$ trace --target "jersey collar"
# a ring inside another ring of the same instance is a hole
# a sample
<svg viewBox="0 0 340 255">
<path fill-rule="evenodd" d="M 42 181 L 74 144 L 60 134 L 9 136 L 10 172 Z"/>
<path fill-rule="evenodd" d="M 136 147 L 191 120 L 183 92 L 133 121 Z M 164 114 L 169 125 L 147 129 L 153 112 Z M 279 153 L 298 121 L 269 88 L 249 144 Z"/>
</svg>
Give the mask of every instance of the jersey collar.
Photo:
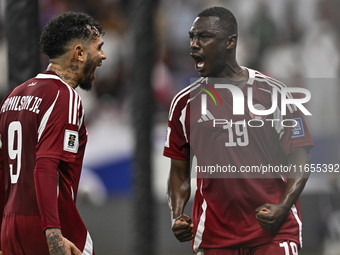
<svg viewBox="0 0 340 255">
<path fill-rule="evenodd" d="M 60 78 L 55 72 L 51 71 L 46 71 L 42 73 L 40 73 L 34 78 L 39 79 L 53 79 L 60 80 L 60 81 L 74 90 L 74 89 Z"/>
</svg>

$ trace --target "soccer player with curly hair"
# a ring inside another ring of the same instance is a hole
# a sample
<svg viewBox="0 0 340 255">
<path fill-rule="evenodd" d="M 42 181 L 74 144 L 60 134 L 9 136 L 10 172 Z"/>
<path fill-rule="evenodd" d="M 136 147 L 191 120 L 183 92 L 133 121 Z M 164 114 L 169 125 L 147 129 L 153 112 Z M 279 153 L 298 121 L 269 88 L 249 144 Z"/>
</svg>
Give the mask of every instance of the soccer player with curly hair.
<svg viewBox="0 0 340 255">
<path fill-rule="evenodd" d="M 0 173 L 0 209 L 2 222 L 1 233 L 1 251 L 5 254 L 28 255 L 47 254 L 94 254 L 91 238 L 76 208 L 76 200 L 84 153 L 87 140 L 87 133 L 84 121 L 84 111 L 80 96 L 74 89 L 78 86 L 85 90 L 90 90 L 95 77 L 94 72 L 106 57 L 102 49 L 103 41 L 103 34 L 101 26 L 90 16 L 86 14 L 73 12 L 67 12 L 49 21 L 43 30 L 40 40 L 40 50 L 49 57 L 50 63 L 46 71 L 16 87 L 4 99 L 0 107 L 1 162 Z"/>
</svg>

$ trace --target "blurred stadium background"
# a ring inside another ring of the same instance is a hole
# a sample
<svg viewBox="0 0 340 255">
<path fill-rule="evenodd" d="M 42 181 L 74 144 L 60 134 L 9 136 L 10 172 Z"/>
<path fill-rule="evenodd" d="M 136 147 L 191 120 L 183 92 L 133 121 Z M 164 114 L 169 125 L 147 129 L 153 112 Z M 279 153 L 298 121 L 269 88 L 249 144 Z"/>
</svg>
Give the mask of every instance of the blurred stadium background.
<svg viewBox="0 0 340 255">
<path fill-rule="evenodd" d="M 229 8 L 236 16 L 239 26 L 238 60 L 240 64 L 259 70 L 284 81 L 288 79 L 310 90 L 313 98 L 307 107 L 314 116 L 307 119 L 316 146 L 312 152 L 312 163 L 339 163 L 339 76 L 340 0 L 334 0 L 175 0 L 139 0 L 39 0 L 39 31 L 50 18 L 65 11 L 81 11 L 91 14 L 100 22 L 106 33 L 103 48 L 108 58 L 97 71 L 93 91 L 89 93 L 80 92 L 85 108 L 89 139 L 84 162 L 84 170 L 78 200 L 78 207 L 92 236 L 97 254 L 159 254 L 164 255 L 191 254 L 190 243 L 178 243 L 170 230 L 170 216 L 165 197 L 169 160 L 162 155 L 167 123 L 167 115 L 171 100 L 175 93 L 189 84 L 190 78 L 197 77 L 189 52 L 188 32 L 196 15 L 205 8 L 217 5 Z M 340 255 L 340 191 L 337 175 L 324 177 L 313 175 L 301 197 L 304 244 L 301 255 Z M 150 144 L 146 140 L 146 158 L 150 154 L 150 166 L 140 169 L 136 176 L 136 148 L 143 151 L 143 144 L 136 144 L 140 124 L 144 127 L 138 111 L 143 112 L 143 107 L 135 103 L 136 97 L 131 96 L 136 89 L 141 89 L 135 74 L 144 68 L 147 63 L 151 64 L 149 76 L 150 83 L 145 85 L 151 91 L 146 97 L 155 102 L 152 116 L 149 120 Z M 5 31 L 9 16 L 7 11 L 13 1 L 1 0 L 0 39 L 0 97 L 6 95 L 10 89 L 8 74 L 10 68 L 8 54 L 9 45 Z M 150 55 L 141 54 L 132 31 L 138 30 L 138 25 L 144 17 L 151 18 L 154 34 L 146 28 L 144 38 L 154 40 Z M 45 70 L 48 61 L 41 55 L 41 71 Z M 142 8 L 144 3 L 155 8 Z M 187 207 L 187 214 L 190 214 L 190 203 Z M 21 54 L 21 48 L 16 51 Z"/>
</svg>

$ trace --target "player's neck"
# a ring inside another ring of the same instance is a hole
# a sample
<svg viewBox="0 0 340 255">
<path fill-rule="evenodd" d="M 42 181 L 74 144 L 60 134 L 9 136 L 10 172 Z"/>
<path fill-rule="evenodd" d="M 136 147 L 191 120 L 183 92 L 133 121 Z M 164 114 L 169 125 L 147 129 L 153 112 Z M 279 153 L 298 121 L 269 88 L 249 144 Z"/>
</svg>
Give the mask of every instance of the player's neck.
<svg viewBox="0 0 340 255">
<path fill-rule="evenodd" d="M 226 61 L 225 69 L 224 74 L 224 78 L 237 78 L 235 79 L 243 78 L 247 78 L 244 76 L 248 74 L 246 73 L 245 73 L 243 68 L 239 65 L 235 59 L 230 60 Z"/>
<path fill-rule="evenodd" d="M 227 82 L 234 85 L 238 86 L 241 88 L 247 83 L 249 76 L 247 69 L 240 66 L 238 64 L 235 60 L 234 62 L 227 62 L 224 70 L 220 74 L 218 77 L 210 77 L 216 82 Z"/>
<path fill-rule="evenodd" d="M 61 79 L 71 87 L 74 89 L 78 86 L 77 74 L 73 72 L 72 73 L 71 67 L 67 68 L 64 68 L 60 65 L 54 63 L 50 63 L 46 70 L 47 71 L 52 71 L 56 73 Z"/>
</svg>

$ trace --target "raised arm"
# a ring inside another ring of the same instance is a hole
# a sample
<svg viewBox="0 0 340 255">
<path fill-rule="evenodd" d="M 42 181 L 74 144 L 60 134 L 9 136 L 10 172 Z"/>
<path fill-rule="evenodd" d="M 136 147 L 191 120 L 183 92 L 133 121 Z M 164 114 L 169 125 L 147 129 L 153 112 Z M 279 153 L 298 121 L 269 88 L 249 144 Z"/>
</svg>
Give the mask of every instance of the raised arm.
<svg viewBox="0 0 340 255">
<path fill-rule="evenodd" d="M 192 239 L 193 237 L 192 229 L 193 225 L 190 218 L 186 215 L 183 214 L 186 204 L 190 197 L 191 190 L 190 183 L 190 160 L 181 160 L 171 159 L 170 174 L 169 172 L 168 185 L 167 196 L 168 202 L 171 212 L 172 230 L 177 239 L 182 242 L 188 241 Z"/>
<path fill-rule="evenodd" d="M 273 230 L 280 225 L 287 215 L 289 211 L 293 205 L 297 200 L 303 190 L 308 179 L 310 174 L 303 172 L 298 171 L 290 173 L 287 179 L 287 185 L 286 190 L 279 204 L 276 205 L 272 204 L 265 204 L 261 206 L 256 209 L 256 216 L 259 223 L 262 229 L 267 230 Z M 310 164 L 310 155 L 308 147 L 299 147 L 297 148 L 292 148 L 289 158 L 292 165 L 297 165 L 295 166 Z"/>
</svg>

